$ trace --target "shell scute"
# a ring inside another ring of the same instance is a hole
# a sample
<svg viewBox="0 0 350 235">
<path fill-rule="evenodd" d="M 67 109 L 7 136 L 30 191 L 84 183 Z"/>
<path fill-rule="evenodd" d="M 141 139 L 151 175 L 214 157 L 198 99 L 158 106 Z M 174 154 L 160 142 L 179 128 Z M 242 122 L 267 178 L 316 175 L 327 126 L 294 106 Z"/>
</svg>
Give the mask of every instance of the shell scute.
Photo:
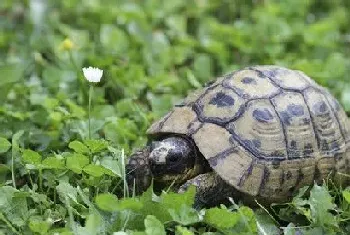
<svg viewBox="0 0 350 235">
<path fill-rule="evenodd" d="M 191 109 L 193 108 L 186 106 L 182 106 L 184 107 L 176 107 L 163 118 L 156 122 L 152 124 L 150 128 L 147 130 L 147 134 L 168 133 L 188 134 L 188 124 L 195 121 L 197 117 L 196 113 Z"/>
<path fill-rule="evenodd" d="M 233 90 L 225 88 L 221 86 L 217 86 L 212 89 L 208 90 L 202 97 L 198 99 L 194 106 L 197 113 L 199 117 L 202 121 L 213 122 L 222 125 L 227 122 L 241 115 L 243 111 L 245 101 L 234 92 Z"/>
<path fill-rule="evenodd" d="M 332 156 L 327 156 L 329 157 L 324 157 L 317 159 L 315 181 L 321 184 L 323 179 L 327 179 L 333 175 L 334 175 L 335 171 L 335 158 Z"/>
<path fill-rule="evenodd" d="M 264 167 L 256 164 L 252 164 L 250 169 L 247 170 L 241 179 L 240 183 L 237 187 L 240 191 L 248 193 L 253 196 L 258 195 L 263 181 L 264 169 Z"/>
<path fill-rule="evenodd" d="M 212 158 L 209 158 L 208 161 L 211 166 L 224 180 L 237 189 L 242 192 L 247 193 L 251 195 L 256 195 L 259 193 L 260 185 L 262 184 L 263 174 L 263 167 L 254 165 L 254 160 L 252 154 L 245 150 L 241 145 L 229 150 Z"/>
<path fill-rule="evenodd" d="M 231 141 L 231 135 L 226 129 L 215 124 L 209 123 L 204 123 L 197 131 L 197 132 L 192 135 L 193 139 L 197 145 L 198 148 L 205 158 L 208 159 L 212 158 L 225 151 L 231 148 L 237 147 L 235 143 Z"/>
<path fill-rule="evenodd" d="M 234 90 L 239 96 L 245 99 L 266 98 L 279 93 L 280 89 L 271 83 L 271 82 L 268 78 L 259 76 L 259 72 L 249 69 L 245 69 L 234 72 L 231 77 L 227 78 L 222 82 L 224 87 L 227 87 Z"/>
<path fill-rule="evenodd" d="M 262 74 L 262 75 L 267 77 L 273 81 L 273 83 L 280 87 L 284 89 L 301 90 L 305 89 L 306 88 L 310 85 L 310 82 L 305 78 L 305 74 L 300 71 L 288 69 L 276 66 L 255 66 L 251 68 L 258 71 Z"/>
<path fill-rule="evenodd" d="M 288 197 L 299 188 L 305 185 L 308 185 L 312 183 L 315 176 L 315 163 L 314 159 L 296 159 L 290 160 L 281 161 L 278 167 L 273 167 L 271 162 L 267 162 L 261 163 L 265 166 L 268 173 L 266 175 L 265 180 L 259 194 L 264 197 L 274 198 L 277 197 Z"/>
<path fill-rule="evenodd" d="M 246 108 L 246 112 L 241 117 L 235 121 L 231 122 L 227 125 L 227 129 L 237 138 L 243 147 L 254 154 L 257 158 L 268 159 L 287 159 L 287 154 L 284 133 L 280 120 L 270 100 L 266 99 L 262 99 L 260 100 L 254 100 L 249 102 Z"/>
<path fill-rule="evenodd" d="M 342 134 L 340 128 L 338 121 L 333 112 L 324 95 L 314 88 L 309 88 L 304 93 L 305 101 L 309 108 L 311 117 L 312 117 L 314 125 L 315 134 L 318 141 L 318 145 L 319 151 L 322 156 L 329 156 L 334 157 L 335 152 L 342 151 L 345 147 L 345 142 Z"/>
<path fill-rule="evenodd" d="M 197 101 L 199 97 L 203 94 L 203 89 L 197 89 L 193 91 L 179 104 L 182 106 L 186 106 L 186 105 L 188 106 L 192 104 Z"/>
<path fill-rule="evenodd" d="M 348 118 L 344 110 L 340 105 L 338 101 L 333 97 L 331 95 L 327 90 L 325 93 L 325 96 L 334 113 L 335 116 L 337 117 L 339 124 L 341 130 L 346 143 L 347 144 L 349 144 L 350 140 L 350 123 Z"/>
<path fill-rule="evenodd" d="M 310 114 L 307 105 L 306 105 L 303 97 L 300 93 L 292 92 L 283 92 L 283 93 L 273 98 L 272 101 L 277 112 L 280 117 L 281 123 L 283 125 L 285 134 L 288 154 L 288 159 L 300 158 L 313 157 L 318 151 L 317 143 Z"/>
</svg>

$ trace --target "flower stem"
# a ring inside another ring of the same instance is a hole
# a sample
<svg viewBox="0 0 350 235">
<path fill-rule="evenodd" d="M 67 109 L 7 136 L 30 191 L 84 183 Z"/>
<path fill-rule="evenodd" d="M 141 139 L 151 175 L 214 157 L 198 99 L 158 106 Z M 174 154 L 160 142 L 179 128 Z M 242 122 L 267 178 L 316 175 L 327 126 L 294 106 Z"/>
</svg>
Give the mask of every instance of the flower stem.
<svg viewBox="0 0 350 235">
<path fill-rule="evenodd" d="M 15 160 L 14 162 L 15 156 L 14 156 L 15 154 L 13 149 L 12 147 L 11 160 L 11 167 L 12 181 L 13 187 L 16 188 L 16 184 L 15 173 L 15 169 L 13 168 L 15 168 L 14 164 L 15 166 Z"/>
<path fill-rule="evenodd" d="M 88 106 L 88 130 L 89 128 L 88 132 L 88 136 L 90 140 L 91 138 L 91 101 L 93 93 L 93 85 L 90 85 L 89 93 Z"/>
</svg>

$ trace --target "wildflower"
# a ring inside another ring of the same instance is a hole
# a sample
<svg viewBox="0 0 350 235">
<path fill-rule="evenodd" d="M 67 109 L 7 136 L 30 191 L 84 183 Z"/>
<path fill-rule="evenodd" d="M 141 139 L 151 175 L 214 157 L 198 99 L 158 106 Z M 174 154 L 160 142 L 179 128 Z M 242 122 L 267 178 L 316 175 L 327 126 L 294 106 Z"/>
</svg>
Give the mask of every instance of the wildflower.
<svg viewBox="0 0 350 235">
<path fill-rule="evenodd" d="M 101 79 L 103 74 L 103 70 L 99 69 L 100 68 L 95 68 L 90 66 L 90 67 L 82 69 L 84 74 L 84 76 L 89 82 L 93 82 L 95 83 L 100 82 Z"/>
<path fill-rule="evenodd" d="M 84 76 L 89 82 L 94 83 L 100 82 L 101 79 L 103 74 L 103 70 L 96 68 L 89 66 L 91 67 L 86 68 L 82 68 L 84 75 Z M 94 85 L 90 84 L 89 94 L 88 107 L 88 131 L 89 139 L 91 139 L 91 102 L 93 94 L 93 86 Z"/>
<path fill-rule="evenodd" d="M 65 39 L 65 40 L 61 42 L 60 47 L 61 50 L 65 50 L 69 51 L 73 49 L 75 46 L 73 42 L 68 38 Z"/>
</svg>

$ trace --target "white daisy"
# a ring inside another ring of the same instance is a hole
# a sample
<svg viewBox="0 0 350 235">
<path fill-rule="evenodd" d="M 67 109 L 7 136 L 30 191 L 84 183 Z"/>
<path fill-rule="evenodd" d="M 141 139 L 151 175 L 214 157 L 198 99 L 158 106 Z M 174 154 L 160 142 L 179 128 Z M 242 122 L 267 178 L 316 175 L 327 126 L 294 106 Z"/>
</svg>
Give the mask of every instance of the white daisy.
<svg viewBox="0 0 350 235">
<path fill-rule="evenodd" d="M 91 82 L 95 83 L 100 82 L 101 79 L 103 74 L 103 70 L 99 69 L 100 68 L 95 68 L 90 66 L 90 67 L 82 69 L 84 74 L 84 77 L 90 82 Z"/>
</svg>

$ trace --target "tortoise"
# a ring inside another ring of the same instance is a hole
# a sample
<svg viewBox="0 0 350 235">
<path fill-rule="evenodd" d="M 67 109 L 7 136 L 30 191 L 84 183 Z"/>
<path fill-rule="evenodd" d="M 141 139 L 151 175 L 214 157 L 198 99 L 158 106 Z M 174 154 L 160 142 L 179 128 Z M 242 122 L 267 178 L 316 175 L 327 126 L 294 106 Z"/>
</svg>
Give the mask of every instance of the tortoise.
<svg viewBox="0 0 350 235">
<path fill-rule="evenodd" d="M 177 185 L 178 192 L 185 192 L 191 184 L 196 187 L 196 204 L 202 206 L 210 206 L 225 202 L 230 197 L 248 203 L 254 200 L 259 200 L 263 203 L 284 202 L 290 199 L 298 189 L 329 178 L 337 182 L 344 183 L 346 179 L 342 175 L 349 173 L 349 146 L 350 128 L 345 111 L 327 89 L 321 86 L 301 71 L 273 65 L 258 65 L 242 68 L 217 78 L 204 87 L 192 93 L 162 118 L 151 125 L 147 132 L 150 138 L 147 146 L 131 155 L 126 166 L 127 182 L 139 193 L 149 187 L 152 179 L 155 185 Z"/>
</svg>

